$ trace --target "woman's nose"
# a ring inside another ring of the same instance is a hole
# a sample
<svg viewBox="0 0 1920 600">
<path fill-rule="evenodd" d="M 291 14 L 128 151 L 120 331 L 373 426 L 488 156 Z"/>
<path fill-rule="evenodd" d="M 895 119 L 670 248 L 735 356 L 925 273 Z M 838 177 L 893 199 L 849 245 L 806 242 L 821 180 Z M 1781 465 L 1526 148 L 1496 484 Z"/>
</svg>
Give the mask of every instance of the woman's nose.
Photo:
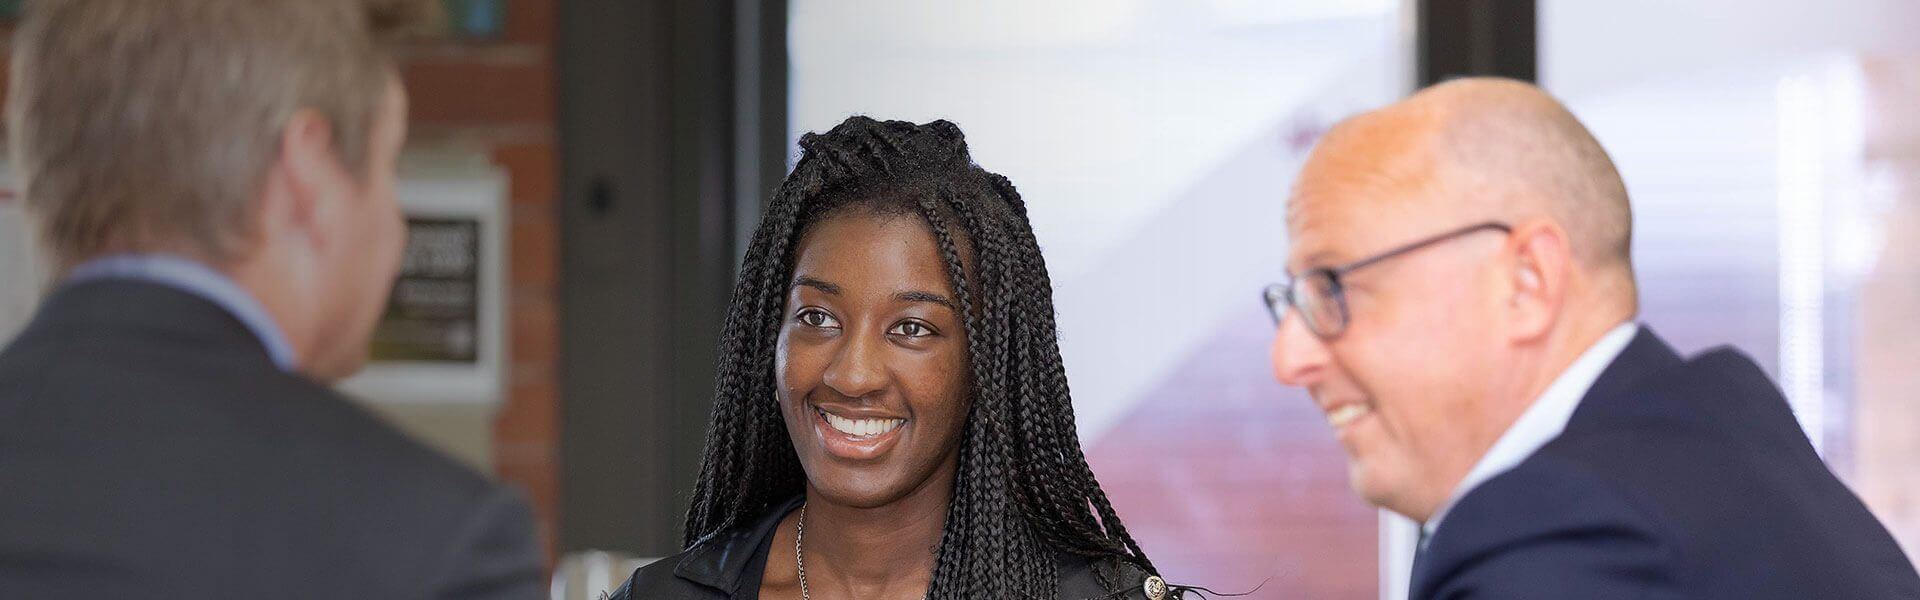
<svg viewBox="0 0 1920 600">
<path fill-rule="evenodd" d="M 843 396 L 850 398 L 862 398 L 880 391 L 885 385 L 885 373 L 879 353 L 881 349 L 876 340 L 866 339 L 871 336 L 853 335 L 842 345 L 823 375 L 823 382 Z"/>
</svg>

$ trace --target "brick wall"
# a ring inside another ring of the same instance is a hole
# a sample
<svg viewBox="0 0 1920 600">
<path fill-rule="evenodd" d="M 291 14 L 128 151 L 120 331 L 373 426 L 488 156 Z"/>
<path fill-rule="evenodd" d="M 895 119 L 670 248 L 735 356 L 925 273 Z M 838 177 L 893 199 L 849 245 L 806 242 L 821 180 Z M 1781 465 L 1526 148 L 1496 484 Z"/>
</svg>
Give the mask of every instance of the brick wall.
<svg viewBox="0 0 1920 600">
<path fill-rule="evenodd" d="M 403 51 L 404 77 L 411 99 L 411 144 L 454 145 L 485 150 L 510 177 L 510 272 L 507 303 L 509 314 L 509 394 L 494 426 L 493 463 L 500 479 L 524 488 L 532 501 L 544 543 L 551 556 L 558 515 L 559 398 L 557 372 L 558 338 L 558 206 L 556 126 L 556 73 L 553 46 L 557 0 L 512 0 L 501 39 L 478 42 L 422 42 Z"/>
</svg>

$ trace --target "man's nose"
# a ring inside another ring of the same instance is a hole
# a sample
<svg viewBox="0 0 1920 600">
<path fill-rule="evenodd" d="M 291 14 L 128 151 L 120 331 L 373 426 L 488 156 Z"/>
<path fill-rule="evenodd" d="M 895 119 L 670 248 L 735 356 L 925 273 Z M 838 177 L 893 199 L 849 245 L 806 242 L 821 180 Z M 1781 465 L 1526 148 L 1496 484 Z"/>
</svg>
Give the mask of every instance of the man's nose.
<svg viewBox="0 0 1920 600">
<path fill-rule="evenodd" d="M 1271 351 L 1271 357 L 1276 378 L 1283 384 L 1300 387 L 1307 387 L 1317 382 L 1325 371 L 1328 360 L 1327 350 L 1322 340 L 1309 330 L 1298 311 L 1288 310 L 1284 314 L 1276 332 Z"/>
</svg>

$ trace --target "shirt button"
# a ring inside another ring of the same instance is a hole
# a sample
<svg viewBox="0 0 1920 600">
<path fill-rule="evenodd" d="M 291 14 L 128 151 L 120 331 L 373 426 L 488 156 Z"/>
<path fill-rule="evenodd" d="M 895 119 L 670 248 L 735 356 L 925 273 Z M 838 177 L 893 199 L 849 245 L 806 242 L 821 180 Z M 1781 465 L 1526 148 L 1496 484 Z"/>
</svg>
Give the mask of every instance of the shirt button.
<svg viewBox="0 0 1920 600">
<path fill-rule="evenodd" d="M 1168 590 L 1168 586 L 1163 579 L 1157 576 L 1150 575 L 1146 579 L 1143 585 L 1143 590 L 1148 600 L 1163 600 Z"/>
</svg>

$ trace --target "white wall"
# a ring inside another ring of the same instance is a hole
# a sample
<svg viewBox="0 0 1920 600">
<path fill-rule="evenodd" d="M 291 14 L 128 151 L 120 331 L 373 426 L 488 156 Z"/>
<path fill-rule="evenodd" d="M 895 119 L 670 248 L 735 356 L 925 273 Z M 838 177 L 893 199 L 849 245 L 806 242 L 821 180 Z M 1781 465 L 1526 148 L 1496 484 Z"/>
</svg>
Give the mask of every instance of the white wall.
<svg viewBox="0 0 1920 600">
<path fill-rule="evenodd" d="M 1540 74 L 1543 84 L 1558 94 L 1575 98 L 1632 86 L 1639 82 L 1712 71 L 1740 65 L 1769 65 L 1817 54 L 1844 52 L 1881 52 L 1920 49 L 1920 0 L 1539 0 Z"/>
</svg>

